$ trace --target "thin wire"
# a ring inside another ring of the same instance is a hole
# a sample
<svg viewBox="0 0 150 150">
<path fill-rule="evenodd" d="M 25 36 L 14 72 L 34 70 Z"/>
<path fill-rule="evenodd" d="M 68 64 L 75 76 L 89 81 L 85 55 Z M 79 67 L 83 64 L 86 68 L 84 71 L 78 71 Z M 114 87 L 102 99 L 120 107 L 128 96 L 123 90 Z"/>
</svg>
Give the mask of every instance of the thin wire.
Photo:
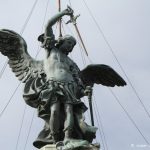
<svg viewBox="0 0 150 150">
<path fill-rule="evenodd" d="M 21 122 L 21 126 L 19 132 L 18 139 L 17 137 L 16 150 L 17 150 L 18 146 L 21 133 L 22 128 L 25 115 L 26 108 L 26 104 L 25 107 L 25 109 L 23 113 L 22 121 Z M 32 120 L 30 126 L 28 134 L 25 145 L 24 150 L 26 149 L 27 144 L 31 129 L 33 121 L 34 113 L 35 112 L 34 110 Z M 42 20 L 44 20 L 42 25 L 42 29 L 41 30 L 43 29 L 45 20 L 46 18 L 47 11 L 49 2 L 49 0 L 48 0 L 46 4 L 46 9 L 44 15 L 44 19 Z M 40 46 L 38 46 L 37 55 L 36 53 L 35 57 L 36 59 L 38 55 L 41 49 L 40 50 Z"/>
<path fill-rule="evenodd" d="M 87 65 L 86 64 L 85 58 L 82 57 L 84 57 L 83 54 L 82 50 L 83 50 L 81 45 L 79 41 L 77 41 L 78 45 L 80 49 L 82 61 L 83 62 L 83 66 Z M 63 21 L 62 26 L 64 33 L 66 33 L 64 28 L 63 23 L 65 24 L 71 34 L 74 36 L 74 35 L 70 28 L 66 25 L 64 20 L 62 18 L 62 23 Z M 88 118 L 90 118 L 89 111 L 88 113 Z M 85 98 L 83 98 L 83 99 L 85 103 Z M 71 56 L 72 58 L 72 55 Z"/>
<path fill-rule="evenodd" d="M 119 104 L 123 110 L 126 114 L 129 119 L 133 124 L 141 135 L 147 144 L 149 144 L 148 140 L 147 140 L 136 124 L 134 120 L 132 118 L 127 111 L 120 102 L 116 95 L 115 94 L 111 89 L 112 88 L 108 88 L 113 96 Z M 101 121 L 100 117 L 101 118 L 99 113 L 98 108 L 97 109 L 99 118 Z M 94 100 L 95 98 L 93 94 Z M 96 108 L 98 105 L 96 104 Z M 105 134 L 104 137 L 105 139 Z M 96 99 L 95 102 L 96 103 Z M 107 145 L 107 143 L 105 144 Z M 107 147 L 108 147 L 109 146 L 107 146 Z"/>
<path fill-rule="evenodd" d="M 100 114 L 98 110 L 98 107 L 95 96 L 93 93 L 93 99 L 94 103 L 93 104 L 95 103 L 95 105 L 97 112 L 100 124 L 100 126 L 102 130 L 102 134 L 105 145 L 107 150 L 108 150 L 108 147 L 105 135 L 103 125 Z"/>
<path fill-rule="evenodd" d="M 109 89 L 110 91 L 115 98 L 115 99 L 121 107 L 127 116 L 133 124 L 137 130 L 138 130 L 140 134 L 148 145 L 150 145 L 150 144 L 146 138 L 136 124 L 132 118 L 127 111 L 120 102 L 116 95 L 114 93 L 111 89 L 110 87 Z"/>
<path fill-rule="evenodd" d="M 44 17 L 42 25 L 41 34 L 44 27 L 44 25 L 46 18 L 46 16 L 49 4 L 49 0 L 48 0 L 46 4 L 46 9 L 45 10 Z M 38 47 L 37 54 L 35 56 L 36 59 L 39 54 L 41 50 L 40 43 Z"/>
<path fill-rule="evenodd" d="M 83 49 L 80 43 L 80 42 L 77 41 L 80 51 L 83 64 L 84 68 L 86 65 L 86 61 L 83 53 Z M 104 138 L 105 139 L 101 138 L 102 139 L 102 143 L 104 147 L 104 150 L 105 150 L 105 148 L 104 143 L 105 143 L 107 150 L 108 150 L 108 148 L 107 144 L 104 133 L 103 128 L 101 128 L 102 129 L 102 133 L 103 133 Z M 66 26 L 72 35 L 74 35 L 70 28 L 66 25 L 63 19 L 62 20 L 63 22 Z M 92 62 L 89 57 L 88 58 L 90 62 Z M 99 125 L 99 121 L 98 124 L 99 129 L 100 127 Z M 99 133 L 101 137 L 101 133 L 99 131 Z M 88 115 L 89 119 L 90 117 L 89 116 L 89 112 Z M 105 141 L 103 141 L 104 139 Z M 71 4 L 70 3 L 70 5 L 71 5 Z M 84 100 L 85 102 L 85 99 Z M 97 109 L 97 111 L 98 111 L 98 110 Z M 95 113 L 96 113 L 96 112 L 95 111 Z M 102 123 L 101 124 L 102 126 Z"/>
<path fill-rule="evenodd" d="M 25 105 L 22 117 L 21 124 L 19 131 L 19 133 L 17 139 L 16 146 L 15 150 L 19 149 L 18 148 L 19 141 L 21 133 L 21 132 L 23 125 L 25 114 L 27 106 L 26 103 Z"/>
<path fill-rule="evenodd" d="M 31 130 L 34 118 L 35 111 L 34 110 L 33 114 L 30 126 L 28 133 L 28 134 L 25 145 L 24 150 L 25 150 L 28 142 L 29 137 Z M 49 0 L 47 2 L 46 12 L 45 10 L 45 15 L 43 23 L 43 27 L 42 28 L 44 27 L 44 24 L 47 12 L 49 1 Z M 56 24 L 56 28 L 57 30 L 58 23 Z M 39 50 L 37 54 L 36 57 L 39 53 Z M 55 29 L 55 31 L 56 31 L 56 30 Z"/>
<path fill-rule="evenodd" d="M 31 121 L 28 133 L 25 144 L 24 149 L 25 150 L 27 145 L 30 134 L 33 122 L 35 113 L 35 110 L 34 110 Z"/>
<path fill-rule="evenodd" d="M 39 0 L 35 0 L 35 1 L 29 14 L 20 32 L 20 35 L 22 35 L 25 30 L 26 27 L 32 15 L 33 11 L 34 10 L 36 5 L 38 1 Z M 1 78 L 6 69 L 8 62 L 8 58 L 5 62 L 4 66 L 3 67 L 0 72 L 0 78 Z"/>
<path fill-rule="evenodd" d="M 63 19 L 62 21 L 62 28 L 65 35 L 66 33 L 66 32 L 63 25 L 64 21 Z M 69 54 L 71 59 L 73 59 L 73 56 L 71 52 L 70 54 Z"/>
<path fill-rule="evenodd" d="M 0 113 L 0 117 L 2 117 L 3 114 L 6 109 L 10 103 L 17 91 L 21 84 L 21 82 L 20 82 L 15 89 L 12 95 L 3 109 Z M 39 50 L 38 53 L 39 55 Z M 37 57 L 37 54 L 36 55 Z"/>
<path fill-rule="evenodd" d="M 82 58 L 82 60 L 84 67 L 86 66 L 86 60 L 85 60 L 85 57 L 84 57 L 83 50 L 81 45 L 80 42 L 77 41 L 80 50 L 80 53 L 81 53 L 81 58 Z M 101 138 L 102 139 L 102 144 L 103 144 L 104 150 L 105 150 L 105 145 L 106 145 L 107 150 L 108 150 L 108 146 L 107 146 L 107 143 L 105 138 L 104 131 L 103 131 L 103 128 L 101 128 L 104 138 Z M 70 32 L 73 35 L 73 33 L 71 30 L 68 26 L 66 26 L 69 29 Z M 97 122 L 98 124 L 99 129 L 100 129 L 100 125 L 99 122 Z M 100 136 L 102 136 L 100 132 L 100 130 L 99 131 Z M 65 24 L 63 19 L 62 19 L 63 23 Z M 88 117 L 90 118 L 89 116 L 89 113 L 88 113 Z M 84 99 L 84 102 L 85 102 L 85 99 Z M 101 126 L 102 126 L 102 123 L 101 123 Z M 103 140 L 105 140 L 104 142 Z M 104 145 L 105 142 L 105 145 Z M 88 57 L 89 58 L 89 57 Z M 90 59 L 89 59 L 90 60 Z M 97 110 L 98 111 L 98 110 Z M 96 112 L 95 113 L 96 113 Z"/>
<path fill-rule="evenodd" d="M 64 28 L 64 26 L 62 22 L 61 26 L 64 33 L 65 35 L 66 32 Z"/>
<path fill-rule="evenodd" d="M 83 64 L 85 67 L 86 63 L 83 57 L 84 57 L 82 51 L 83 50 L 82 47 L 78 41 L 76 42 L 78 43 L 80 50 L 81 54 L 82 58 L 81 56 Z M 65 35 L 66 33 L 66 32 L 64 28 L 63 23 L 65 24 L 71 34 L 74 36 L 73 32 L 71 30 L 65 23 L 63 19 L 62 20 L 62 28 L 64 32 Z M 88 110 L 88 118 L 90 118 L 90 115 Z M 83 97 L 84 102 L 85 102 L 85 98 Z M 73 57 L 72 54 L 71 57 Z M 70 54 L 71 54 L 71 53 L 70 52 Z"/>
<path fill-rule="evenodd" d="M 25 30 L 26 27 L 31 17 L 36 5 L 38 1 L 39 0 L 35 0 L 35 1 L 28 16 L 20 32 L 21 36 Z"/>
<path fill-rule="evenodd" d="M 13 93 L 3 110 L 1 111 L 1 113 L 0 113 L 0 117 L 2 116 L 6 108 L 6 109 L 17 91 L 18 89 L 21 84 L 21 81 L 16 88 Z M 38 0 L 36 0 L 33 6 L 32 9 L 35 9 L 35 6 Z M 30 15 L 28 16 L 28 21 L 29 21 L 29 18 L 31 17 L 33 10 L 31 10 Z M 37 54 L 35 56 L 36 59 L 40 51 L 38 46 L 38 51 L 37 51 Z M 44 22 L 46 17 L 46 14 L 44 15 Z M 47 3 L 46 12 L 47 12 L 47 8 L 48 8 L 48 3 Z M 44 25 L 44 23 L 42 24 L 42 30 Z M 25 31 L 22 29 L 22 34 Z M 27 25 L 27 23 L 25 23 Z M 48 1 L 49 2 L 49 1 Z M 30 17 L 29 16 L 30 16 Z M 25 28 L 24 29 L 25 29 Z"/>
<path fill-rule="evenodd" d="M 25 150 L 27 145 L 30 134 L 33 122 L 34 118 L 35 111 L 34 110 L 31 122 L 28 133 L 27 138 L 25 144 L 24 150 Z M 46 10 L 44 19 L 43 24 L 44 27 L 45 17 L 46 18 L 47 9 L 48 9 L 49 0 L 48 0 Z M 56 28 L 57 30 L 58 23 L 56 24 Z M 36 56 L 38 55 L 40 50 L 39 50 L 37 55 Z M 56 30 L 55 29 L 55 31 L 56 31 Z M 43 27 L 42 27 L 42 28 L 43 28 Z"/>
<path fill-rule="evenodd" d="M 83 49 L 79 41 L 77 40 L 78 46 L 79 46 L 80 52 L 81 53 L 81 57 L 83 62 L 83 65 L 85 67 L 86 63 L 85 57 L 84 58 Z M 65 23 L 65 21 L 62 19 L 62 21 L 65 24 L 69 31 L 74 36 L 73 32 L 71 30 Z M 77 37 L 78 37 L 78 36 Z M 78 38 L 79 39 L 79 38 Z"/>
<path fill-rule="evenodd" d="M 72 7 L 71 0 L 69 0 L 69 4 L 72 9 Z"/>
<path fill-rule="evenodd" d="M 62 28 L 65 35 L 66 33 L 64 26 L 63 27 L 64 20 L 62 20 L 63 21 L 62 24 Z M 73 57 L 72 53 L 69 53 L 70 58 L 73 59 Z"/>
<path fill-rule="evenodd" d="M 24 32 L 31 17 L 35 8 L 38 1 L 39 0 L 35 0 L 35 1 L 31 9 L 31 11 L 30 11 L 28 16 L 20 32 L 20 34 L 21 36 Z"/>
<path fill-rule="evenodd" d="M 14 96 L 18 89 L 21 84 L 21 82 L 20 82 L 14 91 L 12 95 L 7 103 L 3 109 L 0 114 L 0 116 L 1 118 L 3 114 L 6 109 Z"/>
<path fill-rule="evenodd" d="M 140 103 L 148 116 L 150 119 L 150 114 L 142 101 L 142 100 L 139 95 L 135 88 L 131 82 L 123 67 L 122 66 L 117 57 L 111 46 L 106 37 L 100 26 L 96 20 L 92 12 L 85 1 L 86 0 L 83 0 L 84 3 L 89 12 L 89 13 L 91 16 L 97 27 L 101 34 L 104 39 L 104 40 L 108 46 L 109 48 L 109 49 L 114 57 L 120 68 L 124 74 L 130 85 L 133 91 L 137 97 Z"/>
<path fill-rule="evenodd" d="M 103 130 L 100 125 L 98 117 L 96 110 L 97 108 L 96 109 L 95 105 L 92 106 L 94 106 L 94 110 L 96 118 L 98 125 L 99 129 L 98 129 L 100 137 L 101 137 L 102 144 L 104 149 L 105 150 L 104 140 L 102 134 L 103 132 L 100 131 L 101 128 Z M 94 103 L 93 102 L 93 104 L 94 104 Z"/>
<path fill-rule="evenodd" d="M 56 33 L 58 26 L 59 22 L 56 23 L 55 33 Z"/>
<path fill-rule="evenodd" d="M 88 119 L 90 119 L 90 115 L 89 111 L 87 111 L 87 115 Z M 83 97 L 84 105 L 86 102 L 85 97 Z"/>
<path fill-rule="evenodd" d="M 3 67 L 2 68 L 0 72 L 0 78 L 1 78 L 4 72 L 6 67 L 7 67 L 8 61 L 9 60 L 6 60 Z"/>
<path fill-rule="evenodd" d="M 124 70 L 118 59 L 109 43 L 106 38 L 104 34 L 96 20 L 91 11 L 84 0 L 83 1 L 88 9 L 93 19 L 97 26 L 105 41 L 112 53 L 115 58 L 121 69 L 125 75 L 133 90 L 140 101 L 140 102 L 142 105 L 144 109 L 150 118 L 150 116 L 148 112 L 140 98 L 137 92 L 133 86 L 130 80 Z M 116 96 L 111 89 L 110 90 L 112 94 L 115 98 L 126 114 L 130 120 L 139 132 L 147 144 L 149 144 L 148 140 L 146 138 L 140 130 L 134 121 L 126 110 L 120 102 L 118 98 Z M 106 146 L 108 150 L 107 142 L 106 145 Z M 100 115 L 99 118 L 100 120 Z M 106 142 L 106 139 L 105 140 Z"/>
<path fill-rule="evenodd" d="M 47 12 L 49 4 L 49 0 L 48 0 L 46 4 L 46 7 L 44 17 L 42 26 L 42 30 L 44 28 L 44 24 L 46 19 Z M 41 30 L 41 32 L 42 32 L 42 31 Z"/>
<path fill-rule="evenodd" d="M 83 62 L 84 68 L 86 66 L 86 62 L 83 51 L 81 44 L 79 43 L 78 45 L 80 49 L 81 57 Z"/>
</svg>

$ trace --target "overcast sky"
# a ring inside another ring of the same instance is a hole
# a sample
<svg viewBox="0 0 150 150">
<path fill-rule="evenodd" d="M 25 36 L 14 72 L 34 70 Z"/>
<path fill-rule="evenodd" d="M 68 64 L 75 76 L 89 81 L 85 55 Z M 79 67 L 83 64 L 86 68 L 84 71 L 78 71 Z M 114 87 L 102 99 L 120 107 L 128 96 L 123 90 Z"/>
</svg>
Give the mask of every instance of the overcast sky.
<svg viewBox="0 0 150 150">
<path fill-rule="evenodd" d="M 131 82 L 145 106 L 148 112 L 150 113 L 150 94 L 149 90 L 150 80 L 149 81 L 150 73 L 150 50 L 150 0 L 85 0 L 104 34 L 114 53 L 125 71 Z M 104 38 L 97 27 L 84 4 L 82 0 L 71 0 L 71 4 L 76 14 L 82 14 L 77 20 L 78 26 L 86 46 L 90 57 L 88 59 L 83 51 L 86 65 L 90 63 L 90 59 L 93 63 L 106 64 L 113 68 L 127 81 L 128 85 L 125 87 L 119 87 L 112 88 L 112 90 L 118 98 L 120 102 L 134 121 L 139 129 L 148 141 L 150 142 L 150 119 L 144 110 L 142 106 L 117 62 Z M 107 150 L 149 150 L 150 146 L 145 141 L 139 132 L 114 97 L 108 88 L 100 85 L 94 87 L 94 103 L 97 107 L 96 112 L 98 111 L 101 119 L 102 127 L 100 124 L 100 120 L 95 118 L 95 124 L 99 127 L 99 131 L 97 131 L 97 141 L 101 143 L 103 150 L 104 149 L 103 144 L 104 138 L 101 138 L 100 134 L 103 126 L 103 130 L 108 148 L 104 148 Z M 22 86 L 20 86 L 6 109 L 0 119 L 0 149 L 11 150 L 16 150 L 16 145 L 25 105 L 22 95 Z M 32 7 L 35 0 L 0 0 L 0 28 L 10 29 L 20 33 Z M 42 31 L 43 20 L 47 2 L 47 0 L 39 0 L 27 25 L 22 35 L 28 44 L 28 50 L 32 57 L 36 55 L 39 45 L 37 38 Z M 32 143 L 36 138 L 43 126 L 43 123 L 41 119 L 36 117 L 36 110 L 27 106 L 24 119 L 18 146 L 18 150 L 24 150 L 25 145 L 33 114 L 35 113 L 28 142 L 27 143 L 26 150 L 34 150 Z M 3 110 L 19 83 L 17 79 L 11 71 L 8 65 L 0 81 L 0 111 Z M 79 46 L 77 44 L 71 56 L 82 70 L 85 66 L 82 59 Z M 50 0 L 46 17 L 46 21 L 56 13 L 58 8 L 56 0 Z M 64 26 L 65 34 L 71 34 L 69 29 L 76 35 L 73 25 Z M 2 69 L 7 59 L 4 56 L 0 55 L 0 70 Z M 70 0 L 62 0 L 62 8 L 65 9 Z M 38 56 L 38 59 L 44 59 L 44 52 L 43 48 Z M 87 112 L 86 117 L 87 122 L 90 123 L 90 119 Z M 69 18 L 65 18 L 66 22 Z"/>
</svg>

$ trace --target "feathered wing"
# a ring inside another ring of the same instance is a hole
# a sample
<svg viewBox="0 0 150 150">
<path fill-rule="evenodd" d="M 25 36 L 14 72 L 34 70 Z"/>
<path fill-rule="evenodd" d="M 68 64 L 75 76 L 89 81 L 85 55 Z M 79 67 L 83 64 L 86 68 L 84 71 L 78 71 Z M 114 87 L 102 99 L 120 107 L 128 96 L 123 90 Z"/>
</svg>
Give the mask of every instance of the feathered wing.
<svg viewBox="0 0 150 150">
<path fill-rule="evenodd" d="M 29 79 L 29 78 L 39 76 L 39 78 L 41 74 L 44 73 L 43 68 L 43 61 L 37 61 L 32 58 L 28 53 L 27 50 L 27 46 L 25 41 L 20 35 L 13 31 L 4 29 L 2 30 L 0 30 L 0 51 L 3 55 L 7 56 L 9 60 L 8 63 L 12 70 L 18 78 L 20 80 L 24 83 Z"/>
<path fill-rule="evenodd" d="M 93 86 L 94 83 L 99 84 L 103 84 L 101 85 L 113 87 L 116 85 L 117 86 L 125 86 L 126 84 L 126 83 L 122 77 L 115 71 L 110 67 L 106 65 L 100 64 L 91 64 L 93 65 L 88 65 L 86 68 L 81 71 L 81 78 L 83 82 L 86 86 Z"/>
</svg>

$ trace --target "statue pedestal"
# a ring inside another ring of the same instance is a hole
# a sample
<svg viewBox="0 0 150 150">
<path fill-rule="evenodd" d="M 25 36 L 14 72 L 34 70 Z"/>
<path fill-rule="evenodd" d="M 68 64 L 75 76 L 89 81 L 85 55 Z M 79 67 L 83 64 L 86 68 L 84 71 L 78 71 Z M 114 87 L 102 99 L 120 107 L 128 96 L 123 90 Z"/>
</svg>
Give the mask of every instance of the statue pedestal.
<svg viewBox="0 0 150 150">
<path fill-rule="evenodd" d="M 84 147 L 76 148 L 76 150 L 100 150 L 100 146 L 97 144 L 91 144 L 93 145 L 89 145 L 89 147 Z M 49 145 L 51 144 L 47 145 L 41 148 L 40 150 L 57 150 L 56 147 L 56 145 Z"/>
</svg>

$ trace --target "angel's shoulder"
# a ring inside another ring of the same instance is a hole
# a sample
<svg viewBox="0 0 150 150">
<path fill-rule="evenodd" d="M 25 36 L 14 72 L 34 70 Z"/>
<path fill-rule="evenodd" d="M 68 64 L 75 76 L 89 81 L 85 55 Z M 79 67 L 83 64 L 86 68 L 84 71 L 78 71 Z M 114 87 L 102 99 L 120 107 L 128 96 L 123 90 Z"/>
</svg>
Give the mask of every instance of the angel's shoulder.
<svg viewBox="0 0 150 150">
<path fill-rule="evenodd" d="M 72 66 L 79 69 L 79 68 L 75 61 L 74 61 L 69 57 L 68 56 L 68 60 Z"/>
</svg>

